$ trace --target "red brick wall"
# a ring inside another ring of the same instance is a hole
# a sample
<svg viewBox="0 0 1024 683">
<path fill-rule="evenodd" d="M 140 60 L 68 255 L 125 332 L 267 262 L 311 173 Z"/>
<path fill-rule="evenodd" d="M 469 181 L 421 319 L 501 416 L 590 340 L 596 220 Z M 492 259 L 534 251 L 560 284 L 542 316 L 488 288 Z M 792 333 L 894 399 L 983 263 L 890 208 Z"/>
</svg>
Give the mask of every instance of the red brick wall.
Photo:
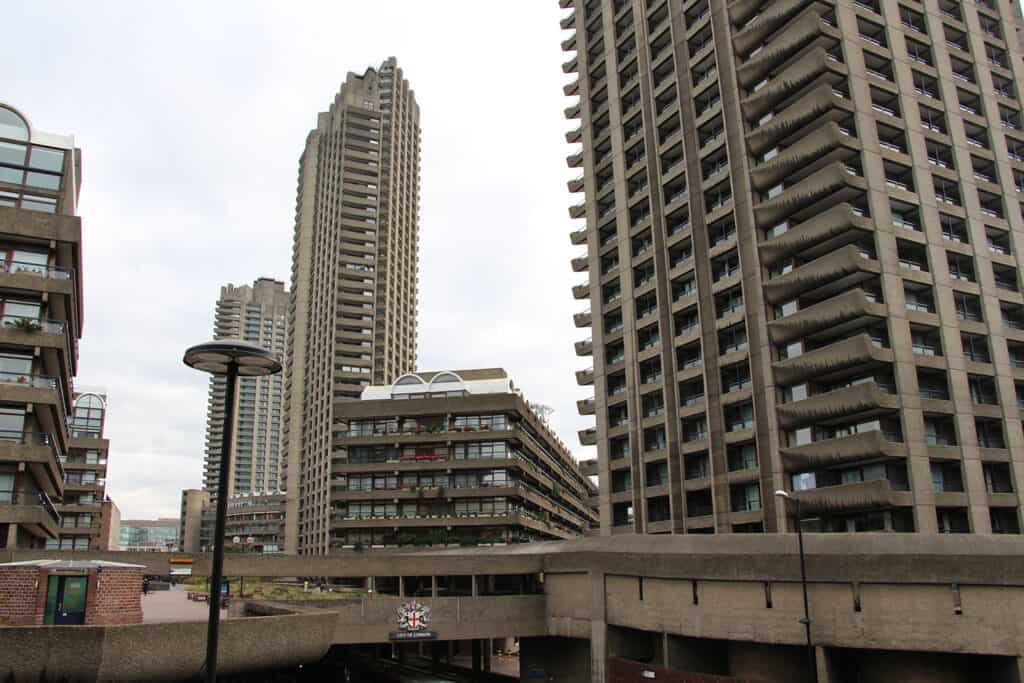
<svg viewBox="0 0 1024 683">
<path fill-rule="evenodd" d="M 729 676 L 724 676 L 676 671 L 634 661 L 612 657 L 607 659 L 607 673 L 609 683 L 645 683 L 652 678 L 643 676 L 644 671 L 653 672 L 656 683 L 757 683 L 749 679 L 742 679 Z"/>
<path fill-rule="evenodd" d="M 0 567 L 0 625 L 42 625 L 46 586 L 45 579 L 37 567 Z M 39 589 L 42 599 L 37 594 L 37 582 L 39 582 Z"/>
<path fill-rule="evenodd" d="M 143 619 L 141 600 L 141 590 L 143 574 L 143 568 L 102 568 L 90 575 L 85 620 L 86 624 L 102 625 L 140 623 Z"/>
</svg>

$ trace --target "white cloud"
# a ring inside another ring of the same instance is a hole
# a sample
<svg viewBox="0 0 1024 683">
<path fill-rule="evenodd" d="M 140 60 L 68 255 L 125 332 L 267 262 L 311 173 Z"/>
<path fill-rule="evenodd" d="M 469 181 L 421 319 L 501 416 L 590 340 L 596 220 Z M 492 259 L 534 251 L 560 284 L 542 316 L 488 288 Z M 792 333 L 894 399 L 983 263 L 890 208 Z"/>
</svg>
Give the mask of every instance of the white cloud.
<svg viewBox="0 0 1024 683">
<path fill-rule="evenodd" d="M 224 282 L 246 283 L 262 275 L 289 280 L 297 160 L 317 112 L 328 106 L 346 74 L 397 56 L 421 103 L 423 137 L 421 235 L 420 367 L 430 369 L 502 365 L 533 400 L 554 405 L 553 422 L 566 443 L 577 444 L 575 431 L 593 422 L 576 415 L 575 400 L 589 393 L 575 384 L 573 372 L 590 362 L 573 354 L 572 342 L 589 334 L 572 326 L 571 314 L 587 305 L 571 299 L 570 286 L 585 278 L 570 271 L 569 259 L 582 249 L 568 245 L 567 205 L 579 201 L 565 190 L 565 181 L 577 174 L 565 168 L 567 120 L 560 42 L 569 35 L 557 26 L 565 11 L 549 0 L 508 4 L 447 0 L 379 3 L 291 2 L 76 3 L 16 3 L 4 11 L 8 24 L 32 29 L 7 32 L 0 56 L 9 65 L 3 95 L 43 130 L 74 134 L 83 152 L 82 197 L 86 318 L 78 381 L 107 386 L 111 398 L 109 491 L 126 517 L 175 516 L 181 488 L 201 485 L 207 379 L 181 365 L 182 350 L 211 336 L 213 305 Z"/>
</svg>

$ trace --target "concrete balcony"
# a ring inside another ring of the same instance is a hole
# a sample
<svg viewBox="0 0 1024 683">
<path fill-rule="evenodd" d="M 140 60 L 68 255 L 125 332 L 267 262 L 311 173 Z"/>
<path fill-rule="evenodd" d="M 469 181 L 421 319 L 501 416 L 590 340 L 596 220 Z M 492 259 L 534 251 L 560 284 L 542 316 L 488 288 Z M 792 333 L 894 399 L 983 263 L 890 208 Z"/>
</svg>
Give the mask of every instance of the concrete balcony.
<svg viewBox="0 0 1024 683">
<path fill-rule="evenodd" d="M 61 517 L 49 496 L 44 493 L 13 493 L 11 502 L 0 505 L 0 524 L 15 524 L 32 535 L 41 538 L 56 538 L 61 521 Z"/>
<path fill-rule="evenodd" d="M 563 93 L 567 96 L 574 96 L 579 94 L 579 78 L 564 86 L 563 87 Z"/>
<path fill-rule="evenodd" d="M 802 516 L 829 514 L 839 514 L 872 509 L 882 509 L 912 504 L 911 493 L 893 491 L 888 480 L 875 480 L 792 492 L 793 497 L 800 501 Z"/>
<path fill-rule="evenodd" d="M 575 342 L 575 347 L 576 355 L 581 357 L 586 356 L 591 356 L 593 353 L 593 343 L 591 338 L 587 338 L 587 339 Z"/>
<path fill-rule="evenodd" d="M 859 334 L 797 356 L 775 362 L 772 366 L 777 384 L 786 386 L 814 379 L 820 381 L 838 381 L 845 375 L 863 371 L 894 361 L 893 351 L 877 346 L 867 334 Z"/>
<path fill-rule="evenodd" d="M 885 434 L 879 431 L 870 431 L 842 437 L 817 441 L 799 446 L 781 448 L 780 452 L 786 471 L 792 473 L 798 473 L 826 467 L 867 460 L 902 457 L 906 456 L 907 450 L 904 444 L 888 440 Z"/>
<path fill-rule="evenodd" d="M 566 16 L 560 21 L 560 25 L 562 29 L 567 30 L 571 29 L 575 27 L 575 11 Z"/>
<path fill-rule="evenodd" d="M 576 33 L 572 33 L 574 34 L 568 38 L 561 43 L 562 50 L 567 52 L 571 52 L 576 50 Z"/>
<path fill-rule="evenodd" d="M 566 133 L 565 136 L 566 141 L 571 144 L 581 142 L 582 138 L 582 128 L 576 128 Z"/>
<path fill-rule="evenodd" d="M 586 226 L 570 233 L 570 242 L 575 246 L 585 245 L 587 241 L 587 234 L 588 230 Z"/>
<path fill-rule="evenodd" d="M 830 83 L 822 83 L 809 89 L 770 120 L 747 134 L 747 143 L 753 154 L 760 155 L 773 147 L 786 142 L 805 125 L 816 120 L 838 120 L 847 116 L 853 109 L 853 104 L 834 89 Z"/>
<path fill-rule="evenodd" d="M 589 259 L 587 255 L 583 255 L 572 259 L 571 263 L 573 272 L 580 272 L 587 271 L 589 267 Z"/>
<path fill-rule="evenodd" d="M 596 445 L 596 428 L 592 427 L 577 431 L 579 439 L 581 445 L 586 446 L 591 446 Z"/>
<path fill-rule="evenodd" d="M 562 68 L 563 72 L 567 74 L 572 73 L 576 73 L 578 70 L 578 59 L 575 55 L 573 58 L 562 64 Z"/>
<path fill-rule="evenodd" d="M 570 217 L 575 219 L 579 218 L 583 218 L 586 214 L 586 203 L 581 203 L 569 207 L 568 210 Z"/>
<path fill-rule="evenodd" d="M 787 302 L 806 294 L 814 299 L 820 299 L 832 297 L 844 291 L 852 289 L 879 275 L 881 271 L 880 263 L 876 260 L 867 258 L 857 244 L 849 244 L 837 250 L 806 263 L 785 274 L 764 283 L 765 299 L 771 304 L 775 305 Z"/>
<path fill-rule="evenodd" d="M 574 6 L 576 0 L 559 0 L 559 7 L 562 9 L 568 9 Z"/>
<path fill-rule="evenodd" d="M 778 405 L 776 409 L 780 427 L 787 430 L 812 425 L 828 425 L 829 423 L 857 419 L 865 421 L 873 417 L 899 408 L 899 397 L 889 393 L 875 382 L 866 382 L 815 395 L 803 400 Z"/>
<path fill-rule="evenodd" d="M 583 476 L 598 476 L 598 460 L 594 458 L 578 461 L 578 468 Z"/>
<path fill-rule="evenodd" d="M 567 187 L 570 193 L 574 193 L 583 192 L 585 188 L 584 187 L 584 177 L 582 175 L 567 182 Z"/>
<path fill-rule="evenodd" d="M 595 401 L 593 397 L 579 400 L 576 402 L 578 413 L 582 416 L 595 415 Z"/>
<path fill-rule="evenodd" d="M 592 324 L 592 318 L 591 311 L 586 311 L 574 314 L 574 323 L 577 328 L 590 327 Z"/>
<path fill-rule="evenodd" d="M 813 130 L 802 135 L 800 139 L 771 159 L 756 166 L 751 173 L 751 180 L 756 189 L 763 192 L 784 181 L 789 185 L 795 184 L 804 178 L 810 176 L 834 161 L 846 161 L 857 156 L 861 147 L 858 139 L 844 132 L 837 122 L 826 120 Z"/>
<path fill-rule="evenodd" d="M 572 286 L 573 299 L 580 300 L 589 298 L 589 281 Z"/>
<path fill-rule="evenodd" d="M 762 242 L 758 247 L 763 261 L 770 265 L 798 254 L 806 261 L 860 239 L 873 229 L 873 224 L 869 219 L 856 215 L 849 204 L 843 203 L 792 227 L 782 234 Z"/>
<path fill-rule="evenodd" d="M 564 109 L 564 115 L 567 120 L 578 119 L 581 115 L 581 105 L 578 103 Z"/>
<path fill-rule="evenodd" d="M 826 26 L 821 20 L 820 15 L 817 11 L 806 12 L 796 21 L 790 20 L 808 5 L 815 5 L 820 12 L 828 8 L 829 2 L 807 2 L 807 0 L 777 0 L 768 5 L 755 19 L 734 34 L 733 43 L 739 53 L 746 54 L 772 37 L 772 42 L 761 52 L 769 52 L 774 60 L 764 59 L 760 53 L 747 62 L 756 61 L 764 63 L 763 74 L 743 79 L 742 84 L 748 88 L 765 76 L 770 69 L 801 48 L 813 44 Z M 742 68 L 737 72 L 743 72 Z"/>
<path fill-rule="evenodd" d="M 573 168 L 580 168 L 583 164 L 583 155 L 582 151 L 568 156 L 567 156 L 566 160 L 568 167 Z"/>
<path fill-rule="evenodd" d="M 809 307 L 788 316 L 770 321 L 768 325 L 769 336 L 773 344 L 784 344 L 814 335 L 828 335 L 834 337 L 851 333 L 887 316 L 886 305 L 871 301 L 861 289 L 854 289 Z"/>
<path fill-rule="evenodd" d="M 594 370 L 592 367 L 581 370 L 575 372 L 576 378 L 578 385 L 583 386 L 589 386 L 594 384 Z"/>
<path fill-rule="evenodd" d="M 55 439 L 47 432 L 0 432 L 0 464 L 26 467 L 34 479 L 47 495 L 58 497 L 62 496 L 65 471 L 60 459 Z"/>
<path fill-rule="evenodd" d="M 848 70 L 845 64 L 832 60 L 824 48 L 818 47 L 802 55 L 800 59 L 794 62 L 772 77 L 768 84 L 744 99 L 741 104 L 744 114 L 748 120 L 759 119 L 780 103 L 798 94 L 801 89 L 823 74 L 827 74 L 826 80 L 836 84 L 846 78 Z"/>
<path fill-rule="evenodd" d="M 809 219 L 830 209 L 837 203 L 847 202 L 864 193 L 868 189 L 865 179 L 851 174 L 842 162 L 835 162 L 815 173 L 786 188 L 781 194 L 755 205 L 754 209 L 755 219 L 759 227 L 767 228 L 791 218 L 799 222 Z"/>
</svg>

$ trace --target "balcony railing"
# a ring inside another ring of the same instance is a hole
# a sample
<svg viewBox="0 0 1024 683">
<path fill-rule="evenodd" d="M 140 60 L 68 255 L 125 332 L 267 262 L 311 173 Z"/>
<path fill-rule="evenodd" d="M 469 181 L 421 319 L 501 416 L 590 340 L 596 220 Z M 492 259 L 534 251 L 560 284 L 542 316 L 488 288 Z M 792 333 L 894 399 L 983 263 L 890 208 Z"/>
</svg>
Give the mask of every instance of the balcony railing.
<svg viewBox="0 0 1024 683">
<path fill-rule="evenodd" d="M 0 429 L 0 442 L 11 442 L 24 445 L 40 445 L 50 447 L 57 465 L 60 476 L 63 480 L 64 474 L 64 470 L 63 463 L 64 455 L 59 451 L 55 440 L 49 433 L 41 432 L 29 432 L 17 430 L 4 430 Z"/>
<path fill-rule="evenodd" d="M 0 260 L 0 272 L 16 273 L 21 274 L 30 274 L 53 279 L 70 280 L 73 278 L 73 270 L 66 268 L 26 262 Z"/>
<path fill-rule="evenodd" d="M 49 496 L 44 492 L 40 491 L 36 492 L 0 491 L 0 502 L 5 502 L 10 505 L 29 506 L 39 506 L 43 508 L 57 526 L 61 526 L 61 516 Z"/>
</svg>

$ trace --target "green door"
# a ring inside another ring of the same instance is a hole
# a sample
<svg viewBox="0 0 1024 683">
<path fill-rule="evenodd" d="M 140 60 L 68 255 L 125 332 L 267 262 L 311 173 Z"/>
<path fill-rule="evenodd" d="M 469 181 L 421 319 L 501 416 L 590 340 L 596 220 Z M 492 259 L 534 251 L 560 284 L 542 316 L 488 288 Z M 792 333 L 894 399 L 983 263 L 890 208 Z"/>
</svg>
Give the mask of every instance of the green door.
<svg viewBox="0 0 1024 683">
<path fill-rule="evenodd" d="M 50 576 L 48 579 L 45 618 L 45 624 L 64 625 L 76 625 L 84 623 L 87 588 L 87 576 Z"/>
</svg>

